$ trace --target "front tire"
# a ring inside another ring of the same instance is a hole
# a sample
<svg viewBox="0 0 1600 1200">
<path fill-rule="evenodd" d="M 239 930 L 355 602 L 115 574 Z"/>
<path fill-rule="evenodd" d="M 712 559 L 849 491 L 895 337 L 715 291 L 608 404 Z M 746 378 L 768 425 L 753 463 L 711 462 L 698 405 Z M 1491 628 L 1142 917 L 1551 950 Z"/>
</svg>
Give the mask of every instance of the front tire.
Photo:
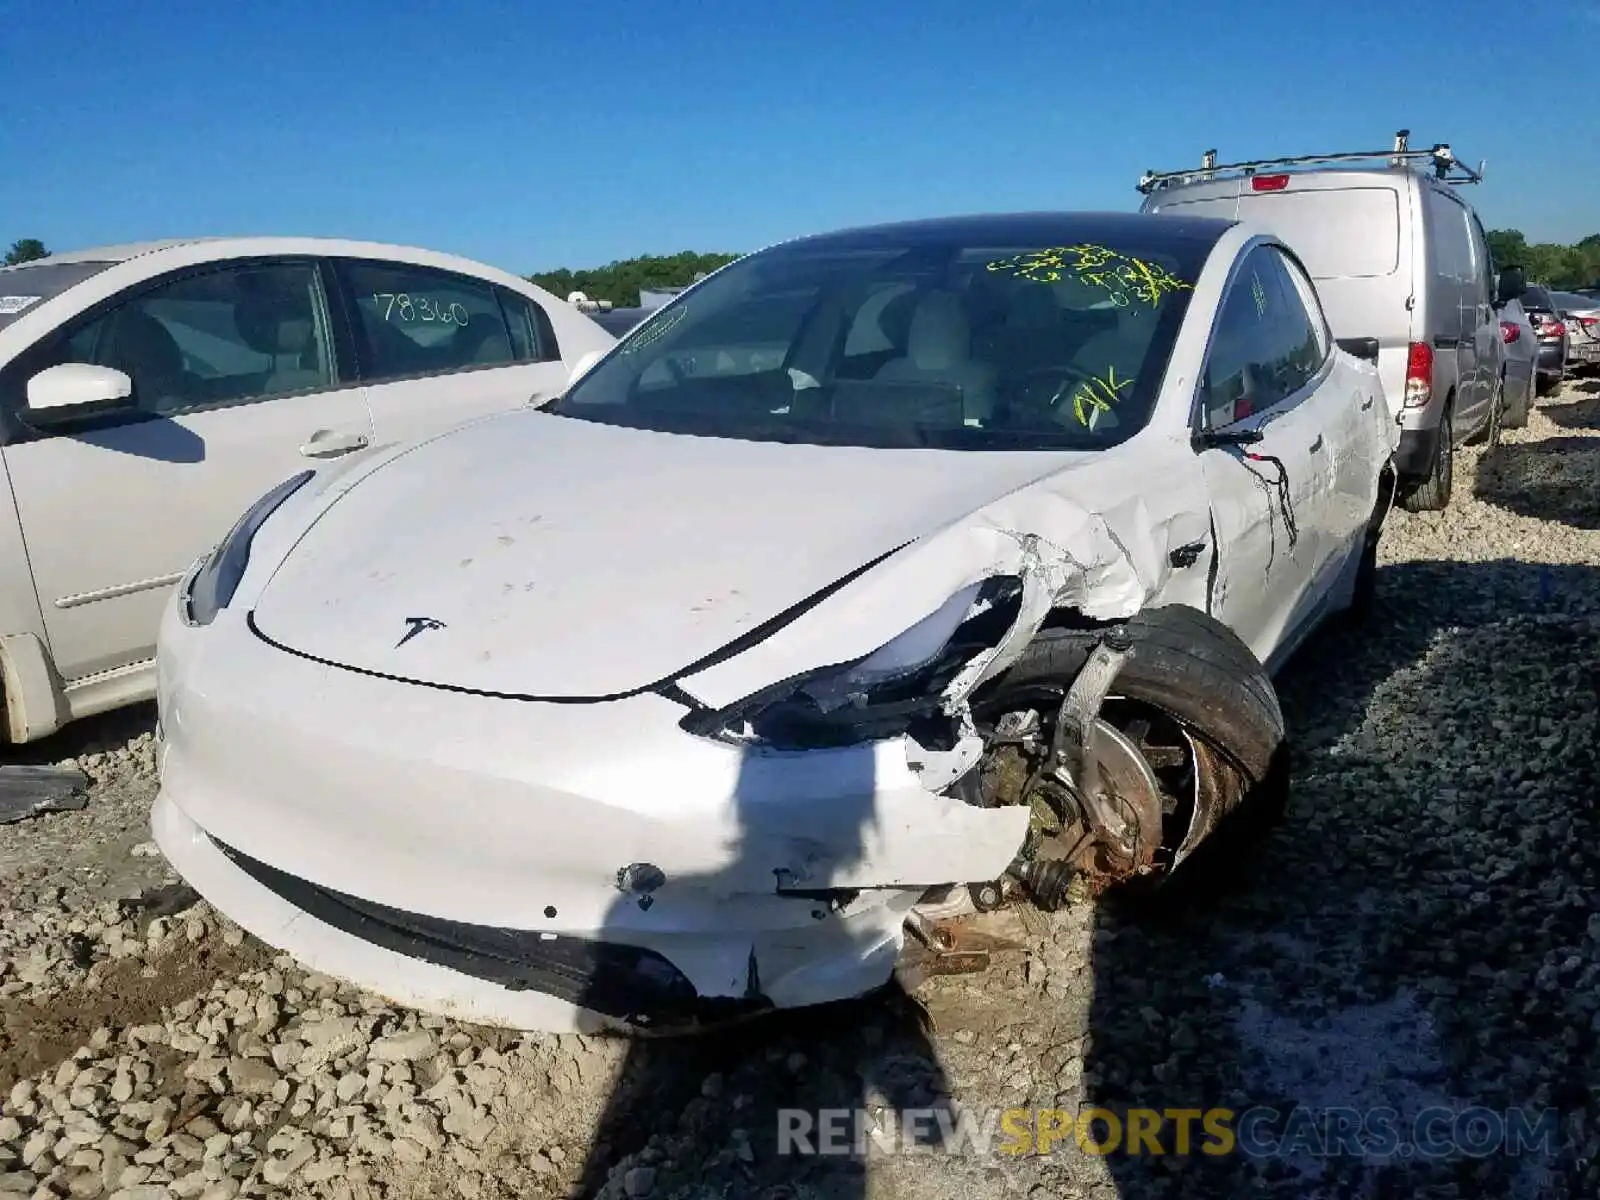
<svg viewBox="0 0 1600 1200">
<path fill-rule="evenodd" d="M 1114 684 L 1114 698 L 1099 714 L 1140 750 L 1152 770 L 1171 769 L 1170 761 L 1158 762 L 1147 736 L 1152 721 L 1172 721 L 1192 743 L 1188 781 L 1178 791 L 1187 799 L 1162 814 L 1161 845 L 1166 867 L 1155 874 L 1122 879 L 1114 891 L 1126 899 L 1159 897 L 1158 906 L 1218 882 L 1212 867 L 1221 866 L 1223 880 L 1231 880 L 1283 814 L 1288 798 L 1288 749 L 1282 712 L 1270 676 L 1248 646 L 1228 627 L 1196 608 L 1176 604 L 1142 611 L 1122 624 L 1133 644 Z M 1042 631 L 973 711 L 1006 712 L 1019 696 L 1036 705 L 1042 693 L 1064 692 L 1103 636 L 1102 630 L 1050 629 Z"/>
<path fill-rule="evenodd" d="M 1403 506 L 1408 512 L 1441 511 L 1448 506 L 1453 490 L 1454 443 L 1453 430 L 1453 415 L 1448 405 L 1441 416 L 1439 431 L 1439 441 L 1434 461 L 1429 475 L 1413 488 L 1403 501 Z"/>
</svg>

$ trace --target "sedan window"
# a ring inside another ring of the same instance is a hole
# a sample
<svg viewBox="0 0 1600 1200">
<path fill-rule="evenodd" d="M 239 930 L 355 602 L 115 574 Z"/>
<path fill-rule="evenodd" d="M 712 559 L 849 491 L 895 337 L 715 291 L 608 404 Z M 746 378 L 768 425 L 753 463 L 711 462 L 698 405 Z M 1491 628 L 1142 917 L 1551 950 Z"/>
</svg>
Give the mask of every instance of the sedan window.
<svg viewBox="0 0 1600 1200">
<path fill-rule="evenodd" d="M 134 382 L 133 400 L 144 411 L 168 415 L 333 385 L 336 378 L 318 272 L 313 263 L 254 263 L 183 276 L 140 292 L 121 304 L 65 329 L 33 371 L 58 362 L 82 362 L 122 369 Z"/>
<path fill-rule="evenodd" d="M 505 366 L 521 361 L 545 361 L 555 356 L 548 320 L 529 300 L 504 293 L 514 303 L 504 308 L 494 286 L 485 281 L 413 264 L 350 260 L 338 265 L 358 313 L 363 352 L 363 376 L 369 380 L 416 377 L 487 366 Z"/>
<path fill-rule="evenodd" d="M 1305 386 L 1315 376 L 1325 356 L 1315 323 L 1287 271 L 1282 254 L 1272 247 L 1259 246 L 1249 252 L 1229 288 L 1214 334 L 1205 375 L 1206 419 L 1209 428 L 1221 428 L 1275 406 Z"/>
</svg>

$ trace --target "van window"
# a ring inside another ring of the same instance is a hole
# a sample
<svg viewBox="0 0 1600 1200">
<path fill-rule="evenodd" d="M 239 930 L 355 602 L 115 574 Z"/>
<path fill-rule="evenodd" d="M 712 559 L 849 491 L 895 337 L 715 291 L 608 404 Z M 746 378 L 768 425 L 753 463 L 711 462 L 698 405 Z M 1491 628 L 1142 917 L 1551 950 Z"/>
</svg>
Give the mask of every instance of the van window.
<svg viewBox="0 0 1600 1200">
<path fill-rule="evenodd" d="M 1243 194 L 1238 201 L 1238 219 L 1262 224 L 1295 250 L 1315 280 L 1384 277 L 1398 268 L 1400 216 L 1397 191 L 1385 186 Z"/>
<path fill-rule="evenodd" d="M 1424 192 L 1428 226 L 1429 251 L 1433 274 L 1469 285 L 1476 276 L 1467 213 L 1459 201 L 1432 188 L 1425 188 Z"/>
</svg>

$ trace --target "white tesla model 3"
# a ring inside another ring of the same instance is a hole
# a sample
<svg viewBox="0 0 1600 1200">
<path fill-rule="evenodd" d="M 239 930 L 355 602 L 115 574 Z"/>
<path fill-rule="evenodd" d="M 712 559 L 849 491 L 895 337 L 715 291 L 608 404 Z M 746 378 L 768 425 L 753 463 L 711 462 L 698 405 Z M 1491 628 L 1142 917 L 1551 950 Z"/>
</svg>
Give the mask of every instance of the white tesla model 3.
<svg viewBox="0 0 1600 1200">
<path fill-rule="evenodd" d="M 1320 621 L 1369 602 L 1396 441 L 1368 346 L 1338 347 L 1294 253 L 1266 233 L 1226 221 L 1128 214 L 1034 214 L 933 220 L 806 237 L 743 258 L 694 286 L 638 327 L 545 409 L 492 416 L 433 439 L 283 481 L 189 572 L 164 619 L 158 663 L 163 782 L 152 820 L 164 853 L 204 896 L 259 937 L 316 967 L 423 1009 L 522 1028 L 671 1030 L 862 993 L 883 984 L 913 947 L 946 956 L 971 912 L 1014 902 L 1058 905 L 1073 881 L 1163 880 L 1234 810 L 1282 794 L 1283 729 L 1270 675 Z"/>
</svg>

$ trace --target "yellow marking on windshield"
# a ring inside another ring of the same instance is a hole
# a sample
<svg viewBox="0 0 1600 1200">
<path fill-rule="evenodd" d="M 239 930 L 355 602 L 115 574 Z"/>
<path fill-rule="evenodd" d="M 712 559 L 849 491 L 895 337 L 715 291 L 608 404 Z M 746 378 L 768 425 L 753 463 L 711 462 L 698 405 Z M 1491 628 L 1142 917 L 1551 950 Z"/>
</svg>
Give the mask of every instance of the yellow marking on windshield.
<svg viewBox="0 0 1600 1200">
<path fill-rule="evenodd" d="M 633 332 L 625 341 L 623 350 L 627 353 L 635 353 L 658 340 L 683 320 L 687 310 L 680 306 L 677 310 L 662 315 Z"/>
<path fill-rule="evenodd" d="M 1182 280 L 1160 265 L 1095 244 L 1081 244 L 1030 251 L 985 264 L 988 271 L 1043 283 L 1054 283 L 1066 278 L 1073 278 L 1104 291 L 1113 305 L 1124 308 L 1136 303 L 1155 306 L 1166 293 L 1193 289 L 1193 284 Z"/>
<path fill-rule="evenodd" d="M 1264 318 L 1267 311 L 1268 303 L 1266 293 L 1258 274 L 1253 271 L 1252 276 L 1251 292 L 1255 305 L 1258 319 Z"/>
<path fill-rule="evenodd" d="M 1074 413 L 1080 424 L 1087 427 L 1093 411 L 1110 411 L 1120 398 L 1120 394 L 1133 384 L 1134 379 L 1118 379 L 1114 366 L 1108 366 L 1103 376 L 1094 376 L 1079 385 L 1072 399 Z"/>
</svg>

